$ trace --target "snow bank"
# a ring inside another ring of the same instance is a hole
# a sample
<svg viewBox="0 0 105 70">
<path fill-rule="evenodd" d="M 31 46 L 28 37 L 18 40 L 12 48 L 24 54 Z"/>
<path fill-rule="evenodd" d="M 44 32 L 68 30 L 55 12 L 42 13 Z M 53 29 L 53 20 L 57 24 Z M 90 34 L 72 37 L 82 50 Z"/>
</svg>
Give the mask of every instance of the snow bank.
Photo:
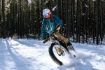
<svg viewBox="0 0 105 70">
<path fill-rule="evenodd" d="M 1 47 L 0 52 L 0 70 L 105 70 L 105 46 L 103 45 L 92 45 L 86 44 L 72 43 L 74 47 L 76 50 L 76 56 L 77 54 L 76 58 L 72 58 L 71 55 L 68 59 L 68 56 L 61 60 L 64 60 L 65 64 L 63 66 L 59 66 L 55 63 L 53 61 L 50 57 L 48 51 L 48 47 L 50 46 L 50 42 L 46 44 L 43 44 L 42 41 L 31 39 L 19 39 L 15 40 L 9 39 L 0 39 L 0 49 Z"/>
</svg>

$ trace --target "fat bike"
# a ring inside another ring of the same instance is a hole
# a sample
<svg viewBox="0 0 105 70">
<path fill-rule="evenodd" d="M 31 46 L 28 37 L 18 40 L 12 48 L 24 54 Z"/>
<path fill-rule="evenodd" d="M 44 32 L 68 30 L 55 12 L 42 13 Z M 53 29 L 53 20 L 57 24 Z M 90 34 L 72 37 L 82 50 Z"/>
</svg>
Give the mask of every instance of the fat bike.
<svg viewBox="0 0 105 70">
<path fill-rule="evenodd" d="M 52 60 L 53 60 L 55 63 L 57 63 L 58 65 L 63 65 L 63 62 L 58 57 L 61 57 L 62 58 L 62 57 L 65 57 L 65 54 L 68 54 L 71 55 L 71 52 L 70 51 L 74 51 L 75 52 L 75 50 L 71 43 L 70 43 L 69 38 L 64 37 L 59 31 L 61 27 L 60 27 L 60 25 L 57 26 L 56 28 L 50 36 L 46 38 L 45 40 L 43 41 L 43 43 L 46 43 L 46 42 L 51 41 L 51 44 L 49 48 L 49 54 Z M 76 57 L 76 55 L 73 55 L 73 57 Z M 56 56 L 56 55 L 58 55 Z M 57 56 L 59 56 L 57 57 Z"/>
</svg>

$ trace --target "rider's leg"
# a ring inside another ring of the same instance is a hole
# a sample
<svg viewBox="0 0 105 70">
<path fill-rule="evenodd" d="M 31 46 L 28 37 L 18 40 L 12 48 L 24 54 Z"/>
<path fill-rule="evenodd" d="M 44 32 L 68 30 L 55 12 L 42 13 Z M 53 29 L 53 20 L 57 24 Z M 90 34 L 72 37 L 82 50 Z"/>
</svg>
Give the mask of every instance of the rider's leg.
<svg viewBox="0 0 105 70">
<path fill-rule="evenodd" d="M 54 36 L 64 48 L 66 48 L 67 51 L 67 46 L 69 42 L 69 39 L 65 37 L 61 34 L 58 32 L 57 32 L 53 34 Z"/>
<path fill-rule="evenodd" d="M 62 46 L 70 53 L 73 49 L 74 52 L 75 50 L 70 42 L 68 38 L 65 37 L 61 34 L 57 32 L 55 33 L 54 34 L 55 38 L 59 41 Z M 74 56 L 75 58 L 75 55 Z"/>
<path fill-rule="evenodd" d="M 54 37 L 59 41 L 64 42 L 62 43 L 67 44 L 69 41 L 69 39 L 65 37 L 61 34 L 59 32 L 55 32 L 57 33 L 54 33 Z"/>
</svg>

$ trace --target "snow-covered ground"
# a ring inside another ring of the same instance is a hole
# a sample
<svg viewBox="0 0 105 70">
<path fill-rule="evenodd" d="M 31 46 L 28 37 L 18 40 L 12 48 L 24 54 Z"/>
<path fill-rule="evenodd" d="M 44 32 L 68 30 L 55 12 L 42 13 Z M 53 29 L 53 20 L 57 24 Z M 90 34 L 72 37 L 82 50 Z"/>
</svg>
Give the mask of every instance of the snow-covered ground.
<svg viewBox="0 0 105 70">
<path fill-rule="evenodd" d="M 66 60 L 70 63 L 66 64 L 66 63 L 62 66 L 58 66 L 57 64 L 53 62 L 49 55 L 48 50 L 48 46 L 49 48 L 50 43 L 43 44 L 42 41 L 31 39 L 19 39 L 15 40 L 11 39 L 0 39 L 0 70 L 105 70 L 105 45 L 92 45 L 86 44 L 72 43 L 76 50 L 76 56 L 77 54 L 76 58 L 70 58 Z"/>
</svg>

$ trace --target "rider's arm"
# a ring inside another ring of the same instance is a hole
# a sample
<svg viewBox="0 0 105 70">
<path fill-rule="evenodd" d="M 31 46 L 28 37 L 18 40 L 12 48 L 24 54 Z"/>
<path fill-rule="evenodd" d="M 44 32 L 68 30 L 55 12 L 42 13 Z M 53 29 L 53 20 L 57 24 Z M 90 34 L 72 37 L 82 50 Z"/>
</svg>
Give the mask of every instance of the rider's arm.
<svg viewBox="0 0 105 70">
<path fill-rule="evenodd" d="M 47 23 L 48 28 L 47 29 L 47 33 L 50 35 L 53 31 L 55 28 L 54 27 L 54 23 L 52 23 L 49 19 Z"/>
<path fill-rule="evenodd" d="M 57 27 L 57 25 L 61 25 L 62 29 L 64 26 L 64 25 L 62 21 L 59 17 L 55 16 L 54 15 L 54 19 Z"/>
<path fill-rule="evenodd" d="M 45 19 L 43 19 L 41 23 L 41 32 L 40 37 L 43 39 L 44 36 L 46 31 L 45 28 L 46 22 L 45 24 Z"/>
</svg>

